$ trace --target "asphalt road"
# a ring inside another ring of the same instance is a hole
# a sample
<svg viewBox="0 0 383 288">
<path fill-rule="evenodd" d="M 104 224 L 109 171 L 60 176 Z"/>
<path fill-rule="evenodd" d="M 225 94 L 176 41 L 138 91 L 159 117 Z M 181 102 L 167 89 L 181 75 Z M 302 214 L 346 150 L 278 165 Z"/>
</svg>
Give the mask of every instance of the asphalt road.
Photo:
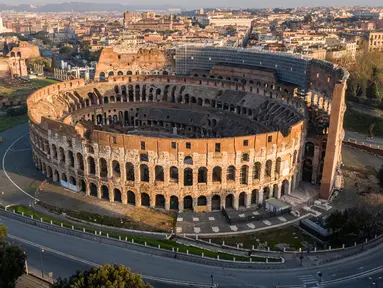
<svg viewBox="0 0 383 288">
<path fill-rule="evenodd" d="M 165 258 L 73 237 L 45 230 L 0 216 L 0 222 L 9 228 L 10 240 L 21 244 L 28 255 L 28 265 L 35 270 L 41 271 L 41 261 L 45 272 L 53 272 L 54 278 L 65 277 L 73 274 L 78 269 L 83 270 L 95 265 L 110 263 L 122 264 L 130 267 L 133 271 L 144 275 L 156 287 L 172 287 L 185 286 L 181 283 L 201 283 L 193 287 L 208 287 L 211 282 L 211 275 L 213 275 L 215 283 L 222 287 L 272 287 L 279 284 L 283 287 L 314 287 L 318 279 L 317 273 L 319 269 L 323 274 L 323 283 L 337 279 L 349 280 L 330 287 L 374 287 L 372 281 L 383 274 L 383 270 L 375 275 L 370 279 L 362 273 L 383 265 L 383 250 L 379 247 L 349 258 L 318 267 L 296 269 L 250 270 L 226 269 L 191 263 L 169 258 Z M 3 204 L 20 203 L 28 203 L 28 197 L 13 184 L 36 179 L 43 178 L 32 166 L 29 158 L 23 164 L 24 169 L 20 171 L 7 171 L 8 176 L 12 178 L 12 183 L 2 170 L 0 174 L 0 200 Z M 2 159 L 10 145 L 21 136 L 28 132 L 28 126 L 25 124 L 0 133 L 3 138 L 3 142 L 0 146 L 0 159 Z M 26 136 L 18 142 L 17 149 L 23 149 L 23 142 L 27 150 L 29 138 Z M 14 159 L 6 158 L 7 161 L 21 161 Z M 41 248 L 45 249 L 41 258 Z"/>
</svg>

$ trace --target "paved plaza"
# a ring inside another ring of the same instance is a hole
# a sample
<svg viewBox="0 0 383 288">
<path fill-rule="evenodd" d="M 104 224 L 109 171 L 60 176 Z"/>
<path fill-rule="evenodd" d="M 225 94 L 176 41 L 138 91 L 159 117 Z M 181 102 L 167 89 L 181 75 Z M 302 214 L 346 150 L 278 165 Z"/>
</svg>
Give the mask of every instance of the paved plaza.
<svg viewBox="0 0 383 288">
<path fill-rule="evenodd" d="M 214 212 L 197 213 L 189 212 L 182 212 L 178 214 L 176 228 L 177 234 L 184 234 L 191 235 L 198 234 L 200 235 L 205 234 L 209 234 L 232 233 L 244 231 L 256 231 L 262 228 L 277 226 L 289 223 L 298 219 L 290 214 L 285 214 L 278 217 L 274 217 L 262 220 L 239 223 L 233 224 L 229 224 L 221 211 L 216 211 Z M 230 211 L 230 213 L 236 213 L 240 217 L 246 217 L 251 214 L 255 215 L 259 215 L 258 210 L 254 209 L 244 211 Z"/>
</svg>

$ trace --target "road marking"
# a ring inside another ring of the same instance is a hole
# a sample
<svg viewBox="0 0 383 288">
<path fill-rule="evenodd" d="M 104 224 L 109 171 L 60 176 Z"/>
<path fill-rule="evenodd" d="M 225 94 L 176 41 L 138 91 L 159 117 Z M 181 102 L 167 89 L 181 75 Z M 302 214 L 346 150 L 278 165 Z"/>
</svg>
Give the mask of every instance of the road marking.
<svg viewBox="0 0 383 288">
<path fill-rule="evenodd" d="M 5 159 L 8 153 L 12 147 L 14 145 L 20 140 L 24 137 L 28 135 L 30 133 L 26 133 L 18 138 L 8 147 L 3 156 L 2 161 L 2 168 L 5 175 L 12 184 L 20 191 L 29 197 L 37 201 L 39 201 L 39 199 L 38 199 L 33 196 L 29 194 L 16 184 L 10 177 L 7 172 L 5 168 Z"/>
<path fill-rule="evenodd" d="M 90 266 L 96 267 L 100 267 L 102 265 L 86 260 L 82 259 L 78 257 L 61 252 L 41 245 L 18 237 L 10 234 L 9 233 L 7 237 L 23 243 L 27 245 L 41 249 L 43 249 L 48 252 L 79 262 Z M 176 280 L 145 275 L 141 274 L 141 275 L 144 279 L 156 281 L 161 282 L 179 284 L 187 286 L 196 287 L 211 287 L 210 284 L 204 283 L 190 282 L 178 280 Z"/>
<path fill-rule="evenodd" d="M 357 268 L 360 270 L 364 269 L 363 265 L 362 267 Z"/>
</svg>

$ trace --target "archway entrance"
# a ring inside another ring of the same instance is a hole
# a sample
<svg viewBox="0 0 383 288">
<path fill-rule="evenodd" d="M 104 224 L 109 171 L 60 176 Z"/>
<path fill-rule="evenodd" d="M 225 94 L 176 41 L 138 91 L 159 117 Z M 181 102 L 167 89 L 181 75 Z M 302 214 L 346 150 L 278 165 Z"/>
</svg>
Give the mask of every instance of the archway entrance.
<svg viewBox="0 0 383 288">
<path fill-rule="evenodd" d="M 189 210 L 193 211 L 193 200 L 191 196 L 187 196 L 185 197 L 184 198 L 184 210 Z"/>
<path fill-rule="evenodd" d="M 234 198 L 233 194 L 230 194 L 226 196 L 225 203 L 225 208 L 228 209 L 233 209 Z"/>
<path fill-rule="evenodd" d="M 221 199 L 219 195 L 214 195 L 212 198 L 212 211 L 216 211 L 221 209 Z"/>
<path fill-rule="evenodd" d="M 176 196 L 171 196 L 170 199 L 170 209 L 173 210 L 178 210 L 179 208 L 178 197 Z"/>
</svg>

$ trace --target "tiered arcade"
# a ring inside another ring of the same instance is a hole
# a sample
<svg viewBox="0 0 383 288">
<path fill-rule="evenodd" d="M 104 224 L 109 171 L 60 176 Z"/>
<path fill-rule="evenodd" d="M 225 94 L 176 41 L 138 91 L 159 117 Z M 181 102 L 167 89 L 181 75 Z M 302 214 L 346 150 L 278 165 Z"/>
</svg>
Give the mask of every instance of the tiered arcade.
<svg viewBox="0 0 383 288">
<path fill-rule="evenodd" d="M 328 183 L 322 183 L 321 193 L 325 194 L 333 188 L 338 161 L 341 126 L 328 127 L 328 118 L 333 116 L 334 106 L 339 116 L 344 110 L 341 102 L 334 104 L 334 98 L 280 80 L 277 72 L 269 68 L 218 62 L 208 70 L 194 69 L 182 76 L 158 75 L 134 75 L 109 77 L 108 82 L 85 84 L 81 79 L 52 85 L 37 91 L 29 97 L 28 104 L 34 161 L 47 177 L 76 192 L 125 204 L 169 209 L 203 211 L 219 210 L 221 207 L 239 209 L 261 204 L 270 197 L 278 198 L 291 192 L 303 178 L 315 184 L 325 177 L 329 178 Z M 323 167 L 328 160 L 325 140 L 333 143 L 336 150 L 332 151 L 332 162 L 328 169 Z M 315 116 L 323 120 L 323 127 L 310 124 L 310 118 Z M 333 128 L 337 139 L 332 139 L 327 133 Z M 315 85 L 321 85 L 321 78 L 319 70 L 317 79 Z M 332 66 L 333 72 L 332 78 L 340 72 Z M 311 175 L 307 166 L 311 160 Z"/>
</svg>

